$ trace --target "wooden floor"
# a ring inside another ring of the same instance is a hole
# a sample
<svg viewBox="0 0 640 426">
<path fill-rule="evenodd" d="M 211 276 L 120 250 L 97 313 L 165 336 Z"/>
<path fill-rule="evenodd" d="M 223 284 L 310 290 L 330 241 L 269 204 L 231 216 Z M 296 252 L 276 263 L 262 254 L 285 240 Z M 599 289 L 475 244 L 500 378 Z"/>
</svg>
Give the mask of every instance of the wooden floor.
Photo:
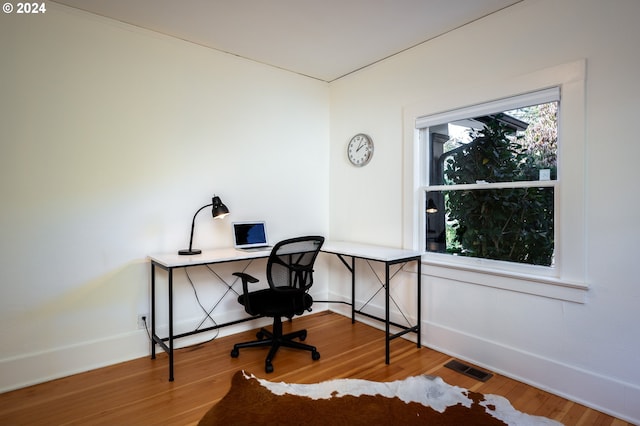
<svg viewBox="0 0 640 426">
<path fill-rule="evenodd" d="M 426 348 L 418 349 L 415 344 L 403 339 L 397 339 L 391 342 L 391 365 L 384 365 L 384 332 L 358 322 L 352 325 L 350 319 L 334 313 L 323 312 L 293 320 L 295 329 L 308 328 L 307 343 L 316 345 L 321 354 L 321 360 L 312 361 L 309 354 L 282 348 L 274 360 L 275 371 L 267 375 L 264 371 L 265 349 L 245 349 L 236 360 L 230 357 L 230 350 L 235 342 L 251 340 L 255 337 L 255 330 L 221 338 L 206 344 L 178 350 L 175 356 L 175 382 L 168 382 L 167 354 L 161 352 L 155 360 L 143 358 L 6 393 L 0 395 L 0 425 L 194 425 L 214 403 L 228 392 L 231 376 L 240 369 L 272 381 L 311 383 L 334 378 L 358 378 L 379 381 L 391 381 L 422 374 L 438 375 L 448 383 L 483 393 L 502 395 L 508 399 L 516 409 L 527 413 L 549 417 L 568 425 L 627 425 L 627 423 L 545 392 L 496 374 L 484 383 L 444 367 L 451 357 Z"/>
</svg>

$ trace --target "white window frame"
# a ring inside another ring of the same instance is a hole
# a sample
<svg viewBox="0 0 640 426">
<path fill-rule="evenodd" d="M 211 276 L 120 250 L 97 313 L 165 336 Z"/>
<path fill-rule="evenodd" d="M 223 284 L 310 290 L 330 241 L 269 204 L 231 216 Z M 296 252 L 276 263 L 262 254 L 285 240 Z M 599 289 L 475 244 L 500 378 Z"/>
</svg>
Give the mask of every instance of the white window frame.
<svg viewBox="0 0 640 426">
<path fill-rule="evenodd" d="M 483 90 L 469 90 L 468 96 L 456 89 L 456 105 L 451 105 L 449 100 L 433 100 L 404 108 L 404 131 L 403 232 L 404 247 L 422 251 L 423 273 L 432 276 L 581 303 L 586 300 L 586 264 L 584 163 L 585 159 L 585 86 L 586 62 L 582 60 L 503 80 L 483 84 Z M 427 180 L 428 144 L 420 140 L 420 128 L 448 121 L 457 114 L 470 116 L 482 115 L 483 108 L 500 109 L 501 102 L 513 100 L 520 96 L 549 95 L 544 91 L 558 86 L 561 96 L 558 129 L 558 177 L 555 186 L 555 267 L 546 267 L 429 252 L 425 252 L 424 229 L 425 184 Z"/>
<path fill-rule="evenodd" d="M 428 138 L 429 128 L 434 126 L 485 115 L 495 114 L 524 107 L 552 102 L 560 102 L 560 86 L 550 88 L 471 106 L 429 116 L 417 118 L 415 126 L 420 133 L 421 143 L 430 146 Z M 431 191 L 435 192 L 451 190 L 477 190 L 519 188 L 554 187 L 554 206 L 558 204 L 558 192 L 559 180 L 539 181 L 515 181 L 495 182 L 449 185 L 444 184 L 438 185 L 430 185 L 427 177 L 419 189 L 425 194 Z M 554 274 L 553 267 L 534 267 L 519 263 L 486 259 L 485 266 L 509 270 L 520 273 L 527 273 L 532 272 L 542 275 L 549 276 Z M 425 147 L 424 154 L 420 159 L 420 168 L 425 170 L 426 176 L 430 176 L 429 166 L 433 163 L 429 149 Z M 427 247 L 424 237 L 419 242 L 419 250 L 425 252 Z M 419 224 L 420 232 L 425 232 L 424 215 Z M 557 224 L 558 218 L 554 209 L 554 224 Z M 450 254 L 441 254 L 438 256 L 453 256 Z M 555 235 L 554 241 L 558 241 L 559 236 Z M 458 261 L 456 256 L 452 261 Z M 554 226 L 554 231 L 558 228 Z"/>
</svg>

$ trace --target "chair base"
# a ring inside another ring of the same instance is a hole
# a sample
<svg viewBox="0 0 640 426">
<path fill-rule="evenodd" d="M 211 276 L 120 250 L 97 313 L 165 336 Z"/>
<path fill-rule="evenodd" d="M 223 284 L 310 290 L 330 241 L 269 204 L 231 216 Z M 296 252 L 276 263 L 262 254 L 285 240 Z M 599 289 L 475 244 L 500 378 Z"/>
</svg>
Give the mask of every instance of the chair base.
<svg viewBox="0 0 640 426">
<path fill-rule="evenodd" d="M 231 352 L 231 357 L 235 358 L 239 356 L 239 349 L 253 347 L 271 347 L 265 360 L 265 369 L 266 373 L 270 373 L 274 371 L 272 361 L 280 347 L 286 347 L 303 350 L 310 351 L 313 360 L 319 360 L 320 354 L 314 346 L 309 345 L 292 340 L 297 339 L 304 341 L 307 335 L 307 330 L 300 330 L 286 334 L 282 334 L 282 322 L 280 317 L 274 317 L 273 332 L 267 330 L 263 327 L 256 335 L 258 340 L 235 344 Z"/>
</svg>

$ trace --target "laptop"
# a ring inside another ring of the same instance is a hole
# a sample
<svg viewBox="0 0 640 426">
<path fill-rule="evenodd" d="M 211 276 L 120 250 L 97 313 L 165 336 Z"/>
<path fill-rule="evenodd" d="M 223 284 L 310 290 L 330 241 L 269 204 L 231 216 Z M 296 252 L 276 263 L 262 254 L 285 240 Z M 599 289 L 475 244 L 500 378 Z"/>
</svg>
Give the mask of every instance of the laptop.
<svg viewBox="0 0 640 426">
<path fill-rule="evenodd" d="M 236 249 L 248 251 L 263 251 L 272 249 L 268 242 L 266 229 L 266 225 L 264 221 L 249 221 L 245 222 L 236 222 L 232 223 L 234 240 L 234 245 Z"/>
</svg>

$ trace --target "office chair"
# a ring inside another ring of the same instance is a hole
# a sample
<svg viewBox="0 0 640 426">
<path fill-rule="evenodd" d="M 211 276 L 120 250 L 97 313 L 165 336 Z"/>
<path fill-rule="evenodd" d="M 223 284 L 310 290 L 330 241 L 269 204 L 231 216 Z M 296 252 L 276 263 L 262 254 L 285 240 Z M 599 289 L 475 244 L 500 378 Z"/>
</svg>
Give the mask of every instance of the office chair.
<svg viewBox="0 0 640 426">
<path fill-rule="evenodd" d="M 233 273 L 242 279 L 243 292 L 238 298 L 238 302 L 244 306 L 246 312 L 253 316 L 264 316 L 273 317 L 273 327 L 271 332 L 263 328 L 255 335 L 259 340 L 235 344 L 230 354 L 234 358 L 239 357 L 239 349 L 243 348 L 268 346 L 270 349 L 265 361 L 265 371 L 269 373 L 273 372 L 272 361 L 278 349 L 282 346 L 310 351 L 313 360 L 319 360 L 320 354 L 314 346 L 307 345 L 293 340 L 297 338 L 301 341 L 306 340 L 307 330 L 301 330 L 283 335 L 282 326 L 282 316 L 290 319 L 295 315 L 301 315 L 305 310 L 311 311 L 313 300 L 308 292 L 313 283 L 313 265 L 324 241 L 324 237 L 318 236 L 309 236 L 289 239 L 278 242 L 273 248 L 267 261 L 266 274 L 269 288 L 249 292 L 249 285 L 260 281 L 247 273 Z"/>
</svg>

